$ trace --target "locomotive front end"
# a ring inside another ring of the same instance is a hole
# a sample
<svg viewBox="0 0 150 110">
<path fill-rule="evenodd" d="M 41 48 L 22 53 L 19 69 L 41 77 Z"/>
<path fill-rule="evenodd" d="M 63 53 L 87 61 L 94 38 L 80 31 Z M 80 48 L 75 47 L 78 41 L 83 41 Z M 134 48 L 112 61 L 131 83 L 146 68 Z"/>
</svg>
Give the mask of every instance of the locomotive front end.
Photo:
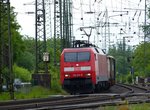
<svg viewBox="0 0 150 110">
<path fill-rule="evenodd" d="M 61 56 L 61 79 L 62 87 L 68 92 L 73 94 L 77 93 L 81 93 L 92 92 L 94 87 L 93 86 L 93 68 L 94 64 L 92 64 L 92 54 L 90 50 L 88 49 L 68 49 L 64 50 Z"/>
</svg>

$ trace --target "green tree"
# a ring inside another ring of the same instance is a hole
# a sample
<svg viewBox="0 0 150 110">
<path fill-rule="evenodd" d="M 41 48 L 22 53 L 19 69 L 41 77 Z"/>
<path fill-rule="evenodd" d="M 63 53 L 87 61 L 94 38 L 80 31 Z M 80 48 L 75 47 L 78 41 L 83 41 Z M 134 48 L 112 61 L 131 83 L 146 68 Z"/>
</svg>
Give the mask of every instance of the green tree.
<svg viewBox="0 0 150 110">
<path fill-rule="evenodd" d="M 20 56 L 17 56 L 15 63 L 19 66 L 20 66 L 27 69 L 31 71 L 32 70 L 34 70 L 35 66 L 35 50 L 34 52 L 35 48 L 35 40 L 33 38 L 26 36 L 24 37 L 23 38 L 23 43 L 25 46 L 24 51 L 20 53 Z"/>
<path fill-rule="evenodd" d="M 35 66 L 35 56 L 31 53 L 27 51 L 25 51 L 25 52 L 21 54 L 22 55 L 18 57 L 16 62 L 18 66 L 25 68 L 31 71 L 32 70 L 34 70 Z"/>
<path fill-rule="evenodd" d="M 4 5 L 1 1 L 0 3 L 0 59 L 3 63 L 0 62 L 0 73 L 3 78 L 4 78 L 4 82 L 6 82 L 8 84 L 10 80 L 10 78 L 8 66 L 8 56 L 9 58 L 8 52 L 9 42 L 8 44 L 9 39 L 8 41 L 9 36 L 8 29 L 8 19 L 6 5 Z M 23 36 L 21 35 L 19 31 L 20 27 L 20 26 L 17 21 L 16 18 L 17 14 L 14 11 L 14 7 L 11 7 L 10 10 L 10 27 L 12 42 L 12 48 L 13 52 L 11 53 L 13 57 L 13 62 L 15 62 L 17 57 L 21 55 L 20 54 L 24 51 L 24 46 L 25 48 L 22 38 Z"/>
<path fill-rule="evenodd" d="M 150 47 L 150 43 L 148 42 L 144 42 L 146 43 L 143 43 L 139 45 L 138 45 L 133 54 L 133 57 L 132 64 L 134 68 L 135 72 L 138 72 L 140 76 L 150 76 L 150 49 L 149 51 Z M 144 73 L 145 70 L 145 75 Z"/>
<path fill-rule="evenodd" d="M 128 61 L 127 60 L 128 57 L 131 56 L 131 52 L 132 54 L 131 49 L 130 47 L 129 47 L 125 49 L 125 52 L 123 49 L 123 45 L 120 41 L 119 44 L 118 42 L 116 47 L 114 44 L 114 46 L 110 48 L 108 54 L 113 56 L 116 60 L 116 67 L 117 73 L 122 74 L 127 74 L 129 70 L 130 66 Z"/>
<path fill-rule="evenodd" d="M 30 37 L 26 35 L 26 36 L 23 37 L 23 41 L 25 46 L 25 51 L 26 51 L 34 55 L 35 55 L 35 39 L 32 37 Z"/>
<path fill-rule="evenodd" d="M 17 13 L 14 12 L 14 7 L 11 7 L 10 10 L 10 28 L 12 40 L 13 56 L 13 60 L 16 61 L 16 58 L 23 52 L 25 47 L 22 39 L 23 36 L 20 34 L 19 30 L 21 27 L 18 23 L 16 18 L 17 14 Z M 8 20 L 7 16 L 8 17 L 6 13 L 7 10 L 2 8 L 5 8 L 4 4 L 2 2 L 0 5 L 0 10 L 1 8 L 0 13 L 0 14 L 5 16 L 1 17 L 0 21 L 1 27 L 0 25 L 1 34 L 0 32 L 2 38 L 0 40 L 1 41 L 0 43 L 0 47 L 1 49 L 3 43 L 4 48 L 6 48 L 7 50 L 8 46 Z M 1 51 L 3 51 L 2 49 Z"/>
</svg>

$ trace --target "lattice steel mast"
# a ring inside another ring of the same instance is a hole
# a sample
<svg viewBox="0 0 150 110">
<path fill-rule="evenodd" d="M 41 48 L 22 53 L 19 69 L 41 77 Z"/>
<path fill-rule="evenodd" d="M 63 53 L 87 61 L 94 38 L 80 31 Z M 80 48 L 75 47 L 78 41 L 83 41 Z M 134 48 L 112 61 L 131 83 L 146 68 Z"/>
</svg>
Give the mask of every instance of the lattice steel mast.
<svg viewBox="0 0 150 110">
<path fill-rule="evenodd" d="M 46 28 L 46 38 L 48 39 L 53 37 L 52 34 L 52 24 L 51 20 L 52 22 L 51 15 L 52 15 L 51 10 L 52 0 L 45 0 L 45 15 L 46 21 L 45 19 L 46 24 L 45 22 Z"/>
<path fill-rule="evenodd" d="M 44 0 L 36 0 L 35 3 L 35 21 L 36 19 L 35 24 L 36 22 L 35 29 L 35 38 L 36 54 L 36 62 L 35 73 L 40 73 L 41 69 L 42 71 L 43 69 L 46 74 L 48 71 L 48 67 L 47 63 L 44 63 L 43 60 L 43 53 L 46 52 L 46 34 L 45 19 L 45 4 Z"/>
<path fill-rule="evenodd" d="M 56 54 L 58 49 L 62 50 L 64 49 L 62 48 L 71 47 L 72 36 L 73 32 L 73 28 L 72 23 L 73 23 L 72 18 L 72 0 L 54 0 L 54 64 L 55 64 L 59 61 L 56 61 Z M 56 41 L 57 41 L 60 40 L 60 44 L 56 43 Z"/>
<path fill-rule="evenodd" d="M 56 58 L 56 53 L 57 49 L 56 49 L 58 44 L 56 44 L 56 39 L 61 39 L 62 41 L 62 1 L 60 0 L 54 0 L 54 65 L 58 64 L 57 63 Z M 61 40 L 61 44 L 62 46 L 62 42 Z"/>
<path fill-rule="evenodd" d="M 50 26 L 48 24 L 46 25 L 47 22 L 45 22 L 50 20 L 46 20 L 46 14 L 47 8 L 45 11 L 45 7 L 46 7 L 51 4 L 49 4 L 50 0 L 36 0 L 35 3 L 35 25 L 36 23 L 35 28 L 35 44 L 36 52 L 35 50 L 36 56 L 36 60 L 35 73 L 33 74 L 32 75 L 33 84 L 35 85 L 39 85 L 43 86 L 47 88 L 50 88 L 50 75 L 48 70 L 49 54 L 47 51 L 47 47 L 46 42 L 47 42 L 46 35 L 49 35 L 47 34 L 46 34 L 46 26 Z M 47 31 L 51 31 L 49 30 L 47 30 Z M 47 29 L 49 29 L 48 27 Z"/>
<path fill-rule="evenodd" d="M 70 0 L 63 0 L 63 39 L 64 41 L 63 46 L 64 48 L 69 47 L 71 47 L 72 31 L 72 1 Z"/>
<path fill-rule="evenodd" d="M 14 99 L 14 89 L 13 85 L 14 79 L 12 67 L 13 62 L 12 59 L 13 59 L 12 56 L 12 42 L 11 29 L 10 8 L 10 1 L 8 0 L 1 0 L 0 3 L 0 81 L 2 77 L 2 76 L 6 79 L 7 85 L 8 91 L 9 89 L 11 99 Z M 0 84 L 2 88 L 2 80 L 0 83 Z"/>
</svg>

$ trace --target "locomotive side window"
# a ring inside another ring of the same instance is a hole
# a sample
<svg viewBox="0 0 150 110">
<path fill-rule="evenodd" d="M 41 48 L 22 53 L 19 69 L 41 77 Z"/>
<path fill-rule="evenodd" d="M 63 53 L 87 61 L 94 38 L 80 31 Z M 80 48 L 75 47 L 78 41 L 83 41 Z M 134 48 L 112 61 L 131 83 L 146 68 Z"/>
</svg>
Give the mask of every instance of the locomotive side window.
<svg viewBox="0 0 150 110">
<path fill-rule="evenodd" d="M 90 59 L 90 52 L 66 52 L 64 55 L 64 61 L 67 62 L 76 62 L 89 61 Z"/>
</svg>

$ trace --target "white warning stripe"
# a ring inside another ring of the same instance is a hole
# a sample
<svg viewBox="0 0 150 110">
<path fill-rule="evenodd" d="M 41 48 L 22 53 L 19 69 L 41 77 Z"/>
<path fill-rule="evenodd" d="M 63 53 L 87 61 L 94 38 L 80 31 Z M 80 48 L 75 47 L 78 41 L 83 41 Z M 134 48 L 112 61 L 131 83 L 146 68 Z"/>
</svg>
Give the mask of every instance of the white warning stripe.
<svg viewBox="0 0 150 110">
<path fill-rule="evenodd" d="M 81 69 L 83 71 L 91 70 L 91 66 L 82 66 Z"/>
<path fill-rule="evenodd" d="M 64 72 L 73 71 L 74 71 L 74 67 L 65 67 L 64 70 Z"/>
<path fill-rule="evenodd" d="M 71 71 L 69 72 L 77 70 L 80 71 L 78 70 L 84 71 L 91 70 L 91 66 L 83 66 L 79 67 L 66 67 L 64 68 L 64 72 L 68 72 Z"/>
</svg>

